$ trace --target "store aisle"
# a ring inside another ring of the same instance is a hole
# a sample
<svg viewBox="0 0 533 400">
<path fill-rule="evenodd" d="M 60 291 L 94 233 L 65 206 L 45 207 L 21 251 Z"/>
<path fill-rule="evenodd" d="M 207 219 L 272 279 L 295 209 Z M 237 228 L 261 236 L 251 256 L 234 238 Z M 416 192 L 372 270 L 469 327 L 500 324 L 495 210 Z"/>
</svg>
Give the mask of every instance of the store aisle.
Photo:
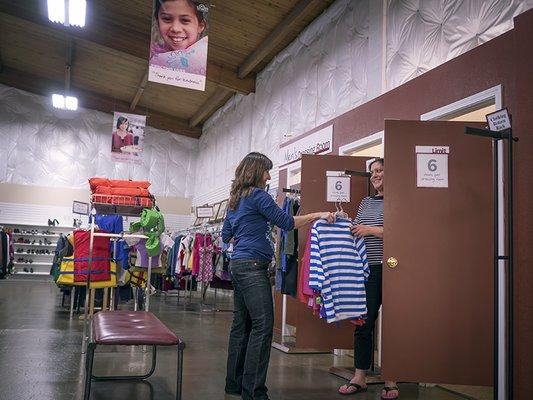
<svg viewBox="0 0 533 400">
<path fill-rule="evenodd" d="M 81 355 L 81 334 L 84 325 L 76 318 L 70 322 L 67 309 L 60 308 L 61 299 L 58 288 L 51 282 L 14 279 L 0 282 L 0 400 L 30 399 L 49 400 L 76 400 L 82 398 L 83 376 L 83 363 Z M 198 307 L 177 305 L 175 298 L 164 299 L 157 297 L 152 302 L 152 310 L 173 330 L 179 333 L 186 342 L 184 380 L 184 400 L 239 399 L 223 394 L 227 338 L 231 317 L 231 313 L 201 313 Z M 328 369 L 334 362 L 348 365 L 352 361 L 329 355 L 287 355 L 273 349 L 268 379 L 270 399 L 296 400 L 300 399 L 313 400 L 346 398 L 336 394 L 337 387 L 342 384 L 342 380 L 328 373 Z M 155 399 L 159 400 L 174 399 L 176 354 L 173 349 L 161 348 L 158 352 L 158 368 L 148 383 L 128 383 L 98 382 L 93 384 L 92 399 Z M 106 367 L 122 368 L 121 371 L 142 366 L 143 358 L 149 363 L 149 356 L 126 348 L 118 348 L 104 354 L 98 353 L 95 363 L 95 373 L 105 373 Z M 421 388 L 413 384 L 401 385 L 402 400 L 451 400 L 462 398 L 437 388 Z M 349 397 L 362 400 L 379 399 L 379 386 L 374 386 L 366 393 Z M 219 307 L 224 306 L 219 297 Z"/>
</svg>

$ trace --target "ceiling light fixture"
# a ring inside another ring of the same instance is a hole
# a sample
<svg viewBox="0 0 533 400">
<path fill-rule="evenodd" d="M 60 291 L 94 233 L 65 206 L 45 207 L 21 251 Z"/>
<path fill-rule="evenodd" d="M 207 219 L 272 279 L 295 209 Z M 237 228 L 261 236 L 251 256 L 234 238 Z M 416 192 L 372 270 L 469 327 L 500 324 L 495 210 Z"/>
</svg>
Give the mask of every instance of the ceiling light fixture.
<svg viewBox="0 0 533 400">
<path fill-rule="evenodd" d="M 68 0 L 69 4 L 69 24 L 74 26 L 83 27 L 85 26 L 86 8 L 86 0 Z"/>
<path fill-rule="evenodd" d="M 53 107 L 64 110 L 67 110 L 74 111 L 78 109 L 78 100 L 76 97 L 70 96 L 64 96 L 60 94 L 53 94 L 52 97 L 52 101 Z"/>
<path fill-rule="evenodd" d="M 48 4 L 48 17 L 50 21 L 62 24 L 66 26 L 74 26 L 83 27 L 85 26 L 86 12 L 86 0 L 47 0 Z M 66 17 L 68 9 L 68 20 Z"/>
<path fill-rule="evenodd" d="M 63 24 L 65 23 L 65 7 L 64 0 L 48 0 L 48 17 L 50 21 Z"/>
</svg>

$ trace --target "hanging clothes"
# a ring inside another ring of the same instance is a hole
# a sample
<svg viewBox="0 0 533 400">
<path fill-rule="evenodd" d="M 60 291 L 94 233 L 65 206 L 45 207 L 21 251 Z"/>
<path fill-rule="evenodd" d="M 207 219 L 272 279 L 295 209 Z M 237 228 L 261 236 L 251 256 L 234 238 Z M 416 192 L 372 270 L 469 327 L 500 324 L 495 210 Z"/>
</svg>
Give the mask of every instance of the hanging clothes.
<svg viewBox="0 0 533 400">
<path fill-rule="evenodd" d="M 277 290 L 284 294 L 286 294 L 297 297 L 298 275 L 298 230 L 281 230 L 277 264 L 275 285 Z M 293 217 L 299 213 L 300 205 L 298 200 L 290 197 L 286 197 L 282 209 L 289 215 Z"/>
<path fill-rule="evenodd" d="M 9 266 L 11 261 L 10 252 L 11 243 L 10 236 L 4 231 L 0 231 L 0 279 L 3 279 L 7 275 Z"/>
<path fill-rule="evenodd" d="M 311 233 L 310 264 L 309 287 L 321 293 L 322 301 L 321 315 L 325 317 L 328 323 L 349 319 L 358 318 L 366 314 L 366 296 L 364 284 L 370 274 L 364 239 L 353 236 L 350 229 L 352 222 L 348 219 L 339 219 L 332 225 L 323 220 L 316 221 L 313 225 Z"/>
<path fill-rule="evenodd" d="M 211 282 L 213 278 L 213 256 L 214 250 L 211 233 L 206 235 L 202 235 L 202 244 L 199 249 L 199 261 L 198 280 L 201 282 Z"/>
<path fill-rule="evenodd" d="M 74 239 L 74 257 L 73 261 L 74 267 L 74 282 L 85 282 L 88 280 L 89 266 L 91 267 L 91 281 L 96 282 L 105 281 L 109 281 L 111 272 L 110 259 L 110 237 L 93 237 L 93 245 L 92 254 L 90 253 L 91 232 L 83 230 L 76 230 L 73 235 Z M 92 256 L 92 260 L 89 259 Z"/>
<path fill-rule="evenodd" d="M 298 281 L 298 299 L 309 307 L 312 308 L 314 313 L 319 312 L 320 306 L 316 301 L 317 295 L 313 289 L 309 285 L 310 266 L 311 250 L 312 229 L 310 229 L 308 235 L 305 248 L 303 257 L 301 263 L 301 268 Z"/>
</svg>

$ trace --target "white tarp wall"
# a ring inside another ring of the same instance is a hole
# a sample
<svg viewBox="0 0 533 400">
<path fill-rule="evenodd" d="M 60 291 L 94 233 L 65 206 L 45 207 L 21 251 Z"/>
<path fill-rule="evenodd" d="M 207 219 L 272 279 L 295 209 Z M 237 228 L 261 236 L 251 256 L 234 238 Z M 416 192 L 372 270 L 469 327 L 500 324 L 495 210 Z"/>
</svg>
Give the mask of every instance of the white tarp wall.
<svg viewBox="0 0 533 400">
<path fill-rule="evenodd" d="M 116 179 L 148 180 L 152 183 L 150 190 L 155 196 L 176 197 L 192 197 L 194 182 L 194 163 L 197 152 L 198 141 L 147 126 L 145 130 L 143 161 L 141 165 L 114 163 L 111 159 L 111 134 L 113 126 L 113 116 L 102 112 L 84 109 L 79 109 L 73 112 L 57 110 L 52 107 L 50 99 L 5 86 L 0 84 L 0 182 L 6 183 L 50 187 L 62 187 L 89 190 L 87 178 L 98 176 Z"/>
<path fill-rule="evenodd" d="M 212 203 L 227 198 L 235 167 L 242 157 L 250 151 L 259 151 L 268 155 L 277 163 L 279 145 L 289 137 L 295 137 L 382 94 L 387 91 L 511 29 L 513 17 L 533 7 L 533 0 L 373 0 L 338 0 L 310 25 L 257 76 L 256 92 L 247 96 L 236 96 L 206 122 L 199 147 L 197 170 L 200 178 L 196 180 L 194 204 Z M 277 172 L 273 171 L 272 177 L 277 179 Z"/>
<path fill-rule="evenodd" d="M 143 163 L 139 165 L 115 163 L 111 159 L 111 136 L 113 121 L 113 115 L 81 108 L 74 112 L 55 110 L 51 104 L 51 99 L 36 95 L 0 84 L 0 183 L 56 188 L 85 189 L 89 198 L 88 178 L 97 176 L 120 179 L 148 180 L 152 183 L 150 190 L 156 197 L 189 198 L 193 196 L 195 160 L 198 150 L 198 141 L 147 126 L 145 132 Z M 73 219 L 72 206 L 41 204 L 34 194 L 29 198 L 14 202 L 0 202 L 0 223 L 18 223 L 46 225 L 48 217 L 57 218 L 62 226 L 71 226 Z M 177 230 L 190 226 L 194 220 L 186 211 L 181 214 L 165 213 L 166 229 Z M 3 186 L 1 190 L 10 190 L 8 186 Z"/>
</svg>

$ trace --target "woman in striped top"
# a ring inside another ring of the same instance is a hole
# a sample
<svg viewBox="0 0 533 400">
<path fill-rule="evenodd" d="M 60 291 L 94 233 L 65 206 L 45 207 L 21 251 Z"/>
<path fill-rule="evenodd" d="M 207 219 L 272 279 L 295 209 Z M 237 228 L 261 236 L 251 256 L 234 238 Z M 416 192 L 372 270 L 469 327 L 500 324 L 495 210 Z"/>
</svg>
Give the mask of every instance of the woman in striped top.
<svg viewBox="0 0 533 400">
<path fill-rule="evenodd" d="M 349 382 L 338 389 L 340 394 L 351 394 L 362 391 L 366 391 L 367 387 L 366 380 L 366 371 L 371 367 L 372 341 L 372 335 L 375 323 L 382 300 L 382 268 L 383 246 L 383 201 L 384 179 L 384 162 L 383 158 L 376 158 L 369 166 L 371 174 L 370 180 L 378 195 L 364 198 L 360 204 L 352 231 L 355 236 L 363 237 L 365 242 L 368 261 L 370 268 L 370 277 L 365 284 L 367 307 L 367 318 L 364 325 L 356 327 L 354 335 L 355 363 L 355 374 Z M 395 381 L 386 381 L 381 394 L 381 399 L 395 399 L 399 397 L 399 391 Z"/>
</svg>

